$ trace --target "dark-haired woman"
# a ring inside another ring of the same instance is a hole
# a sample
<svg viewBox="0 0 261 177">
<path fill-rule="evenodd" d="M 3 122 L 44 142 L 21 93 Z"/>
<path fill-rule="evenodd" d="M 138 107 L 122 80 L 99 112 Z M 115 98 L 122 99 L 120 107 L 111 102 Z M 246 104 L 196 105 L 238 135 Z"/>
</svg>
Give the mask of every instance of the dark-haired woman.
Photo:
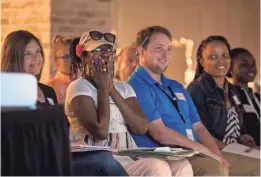
<svg viewBox="0 0 261 177">
<path fill-rule="evenodd" d="M 34 75 L 39 82 L 41 76 L 44 60 L 44 54 L 42 46 L 38 38 L 33 34 L 27 31 L 20 30 L 9 33 L 5 40 L 2 48 L 1 61 L 1 72 L 13 72 L 28 73 Z M 57 104 L 57 100 L 56 95 L 53 88 L 38 82 L 38 99 L 37 106 L 40 107 L 48 106 Z"/>
<path fill-rule="evenodd" d="M 224 37 L 220 36 L 210 36 L 201 42 L 197 52 L 197 68 L 195 77 L 193 82 L 189 85 L 187 89 L 191 96 L 196 106 L 202 122 L 213 136 L 215 138 L 216 142 L 220 149 L 231 143 L 240 143 L 252 147 L 256 145 L 253 138 L 245 133 L 244 129 L 242 113 L 242 106 L 238 96 L 233 85 L 226 80 L 226 76 L 230 68 L 230 45 Z M 223 152 L 222 154 L 225 159 L 227 159 L 231 167 L 230 172 L 231 175 L 259 175 L 260 173 L 259 160 L 247 157 Z M 245 161 L 240 163 L 239 161 Z"/>
<path fill-rule="evenodd" d="M 243 106 L 243 116 L 246 132 L 254 138 L 256 145 L 260 146 L 260 96 L 258 93 L 254 93 L 252 89 L 248 87 L 248 82 L 253 82 L 256 76 L 257 72 L 257 70 L 256 61 L 254 57 L 247 49 L 241 48 L 235 48 L 231 50 L 231 66 L 229 75 L 232 76 L 234 85 L 236 85 L 236 90 L 237 88 L 240 98 L 240 100 Z"/>
</svg>

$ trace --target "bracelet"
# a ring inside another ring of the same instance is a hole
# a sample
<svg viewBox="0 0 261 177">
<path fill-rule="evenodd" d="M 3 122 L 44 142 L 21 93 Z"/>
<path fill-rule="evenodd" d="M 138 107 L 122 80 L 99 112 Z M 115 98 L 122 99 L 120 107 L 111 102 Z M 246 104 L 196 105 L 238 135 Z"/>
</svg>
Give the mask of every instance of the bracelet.
<svg viewBox="0 0 261 177">
<path fill-rule="evenodd" d="M 248 138 L 244 140 L 243 143 L 245 145 L 250 142 L 250 143 L 254 143 L 255 145 L 255 142 L 250 138 Z"/>
</svg>

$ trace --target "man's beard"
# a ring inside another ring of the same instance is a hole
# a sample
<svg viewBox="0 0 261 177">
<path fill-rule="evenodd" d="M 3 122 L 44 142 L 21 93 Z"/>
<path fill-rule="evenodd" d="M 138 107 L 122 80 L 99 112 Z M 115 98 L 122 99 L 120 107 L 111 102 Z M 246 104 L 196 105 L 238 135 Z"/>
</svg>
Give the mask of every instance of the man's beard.
<svg viewBox="0 0 261 177">
<path fill-rule="evenodd" d="M 163 69 L 159 66 L 156 65 L 155 71 L 153 72 L 160 74 L 162 74 L 166 71 L 167 67 L 166 65 L 164 69 Z"/>
</svg>

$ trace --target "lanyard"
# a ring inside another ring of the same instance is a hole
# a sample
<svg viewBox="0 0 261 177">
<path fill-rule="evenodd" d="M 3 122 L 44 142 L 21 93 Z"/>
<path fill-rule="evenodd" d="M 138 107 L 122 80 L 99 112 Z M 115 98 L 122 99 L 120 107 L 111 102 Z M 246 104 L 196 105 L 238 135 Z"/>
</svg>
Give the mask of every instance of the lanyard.
<svg viewBox="0 0 261 177">
<path fill-rule="evenodd" d="M 189 129 L 187 124 L 182 114 L 181 113 L 177 103 L 177 99 L 175 95 L 170 86 L 168 86 L 168 88 L 171 94 L 172 98 L 160 87 L 159 83 L 156 83 L 156 85 L 167 97 L 173 105 L 179 114 L 182 120 L 186 126 L 187 129 Z"/>
</svg>

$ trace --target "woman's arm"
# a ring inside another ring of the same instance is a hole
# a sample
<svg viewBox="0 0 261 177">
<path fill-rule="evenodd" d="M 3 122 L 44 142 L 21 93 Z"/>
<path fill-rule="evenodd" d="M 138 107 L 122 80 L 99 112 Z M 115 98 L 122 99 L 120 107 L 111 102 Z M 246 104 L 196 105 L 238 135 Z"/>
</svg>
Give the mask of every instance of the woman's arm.
<svg viewBox="0 0 261 177">
<path fill-rule="evenodd" d="M 220 150 L 221 150 L 226 146 L 228 145 L 224 143 L 213 136 L 212 136 L 215 142 L 219 149 Z"/>
<path fill-rule="evenodd" d="M 84 95 L 76 96 L 76 97 L 72 99 L 71 103 L 72 109 L 75 115 L 79 120 L 80 122 L 89 133 L 96 138 L 102 140 L 107 139 L 108 135 L 108 130 L 110 117 L 109 96 L 109 90 L 99 89 L 97 90 L 98 94 L 98 106 L 96 110 L 96 108 L 94 100 L 89 96 Z"/>
<path fill-rule="evenodd" d="M 147 125 L 148 123 L 144 113 L 143 112 L 136 98 L 137 97 L 132 97 L 128 98 L 125 100 L 114 87 L 110 93 L 110 95 L 118 107 L 122 115 L 128 126 L 133 133 L 137 135 L 144 135 L 147 131 Z"/>
</svg>

